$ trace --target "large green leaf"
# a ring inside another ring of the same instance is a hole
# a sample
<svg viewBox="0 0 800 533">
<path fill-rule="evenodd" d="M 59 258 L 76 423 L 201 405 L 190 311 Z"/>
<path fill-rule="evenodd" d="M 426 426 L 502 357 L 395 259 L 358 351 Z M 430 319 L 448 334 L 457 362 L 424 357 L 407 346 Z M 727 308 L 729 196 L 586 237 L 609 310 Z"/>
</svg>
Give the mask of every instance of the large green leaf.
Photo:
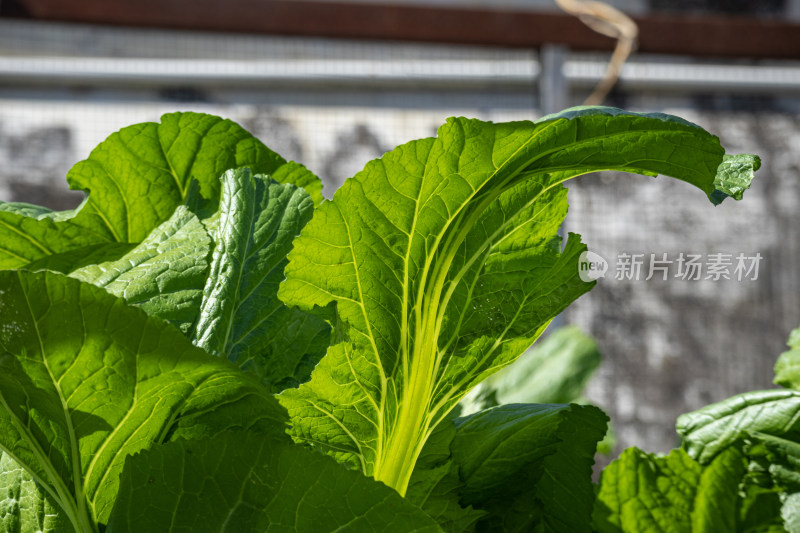
<svg viewBox="0 0 800 533">
<path fill-rule="evenodd" d="M 137 247 L 117 260 L 87 266 L 70 273 L 72 277 L 95 284 L 156 316 L 169 320 L 208 352 L 224 356 L 242 368 L 255 374 L 275 391 L 304 382 L 329 345 L 330 327 L 322 318 L 286 306 L 278 300 L 277 293 L 292 241 L 313 214 L 314 202 L 302 188 L 289 184 L 281 184 L 262 176 L 253 176 L 248 168 L 223 173 L 220 210 L 202 222 L 185 206 L 178 207 L 172 217 L 157 228 Z"/>
<path fill-rule="evenodd" d="M 688 453 L 702 464 L 708 463 L 717 455 L 733 444 L 742 440 L 749 432 L 760 432 L 771 435 L 793 439 L 800 436 L 800 392 L 789 390 L 767 390 L 749 392 L 737 395 L 694 412 L 682 415 L 677 419 L 677 430 L 684 438 L 683 444 Z"/>
<path fill-rule="evenodd" d="M 109 522 L 107 533 L 258 533 L 269 532 L 324 533 L 328 532 L 377 533 L 441 532 L 433 520 L 389 488 L 356 472 L 345 469 L 330 458 L 289 442 L 278 441 L 249 433 L 225 433 L 210 440 L 196 441 L 179 440 L 144 451 L 129 458 L 123 471 L 119 497 Z"/>
<path fill-rule="evenodd" d="M 277 390 L 296 385 L 307 379 L 314 365 L 324 354 L 330 340 L 330 328 L 322 319 L 299 310 L 289 308 L 277 299 L 278 285 L 284 278 L 284 268 L 294 239 L 313 214 L 314 204 L 310 196 L 301 188 L 288 184 L 281 184 L 261 176 L 253 176 L 247 168 L 228 171 L 222 178 L 222 193 L 218 220 L 213 231 L 215 244 L 210 272 L 205 282 L 199 316 L 191 334 L 196 344 L 211 353 L 224 355 L 241 367 L 254 372 Z"/>
<path fill-rule="evenodd" d="M 52 499 L 34 480 L 31 475 L 20 466 L 6 453 L 0 451 L 0 530 L 4 533 L 75 533 L 72 525 L 58 511 L 58 506 L 53 503 Z"/>
<path fill-rule="evenodd" d="M 729 447 L 704 468 L 681 449 L 673 450 L 666 457 L 648 454 L 636 448 L 627 449 L 603 471 L 594 511 L 594 528 L 600 533 L 680 533 L 684 532 L 707 533 L 738 532 L 737 523 L 739 483 L 746 472 L 746 463 L 739 448 Z"/>
<path fill-rule="evenodd" d="M 51 272 L 3 271 L 0 275 L 0 448 L 22 465 L 57 504 L 76 530 L 82 533 L 95 532 L 108 517 L 117 492 L 118 478 L 126 456 L 171 438 L 204 438 L 227 429 L 248 428 L 283 435 L 286 414 L 265 388 L 223 359 L 211 357 L 170 325 L 139 310 L 100 288 Z"/>
<path fill-rule="evenodd" d="M 219 196 L 219 176 L 228 169 L 247 166 L 255 172 L 269 174 L 273 180 L 304 186 L 316 201 L 321 201 L 321 184 L 316 177 L 299 164 L 287 162 L 235 123 L 214 116 L 196 113 L 173 113 L 162 116 L 160 123 L 143 123 L 127 127 L 110 136 L 93 150 L 89 158 L 76 164 L 66 175 L 70 188 L 89 192 L 87 197 L 77 210 L 60 212 L 26 204 L 0 204 L 0 268 L 17 268 L 50 255 L 64 253 L 83 247 L 105 243 L 139 243 L 155 228 L 167 219 L 186 198 L 193 180 L 197 181 L 201 196 L 215 205 Z"/>
<path fill-rule="evenodd" d="M 307 384 L 280 396 L 292 416 L 294 436 L 324 449 L 344 463 L 356 467 L 404 493 L 415 462 L 429 433 L 476 383 L 516 359 L 539 336 L 550 320 L 593 285 L 578 279 L 578 257 L 585 247 L 572 235 L 563 250 L 557 231 L 567 211 L 565 180 L 591 171 L 615 169 L 652 175 L 663 173 L 699 186 L 716 204 L 726 195 L 740 196 L 740 185 L 750 179 L 759 160 L 749 155 L 723 161 L 724 152 L 716 138 L 694 125 L 667 115 L 640 115 L 607 108 L 583 108 L 538 121 L 497 124 L 453 118 L 440 128 L 437 137 L 410 142 L 371 162 L 337 191 L 331 202 L 322 203 L 295 243 L 279 295 L 286 303 L 327 316 L 334 302 L 337 343 L 331 347 Z"/>
</svg>

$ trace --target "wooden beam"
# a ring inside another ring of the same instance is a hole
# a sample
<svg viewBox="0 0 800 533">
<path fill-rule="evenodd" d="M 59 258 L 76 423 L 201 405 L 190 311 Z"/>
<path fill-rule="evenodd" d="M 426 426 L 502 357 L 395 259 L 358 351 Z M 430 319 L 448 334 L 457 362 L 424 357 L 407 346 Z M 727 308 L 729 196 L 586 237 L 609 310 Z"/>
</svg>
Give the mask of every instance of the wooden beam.
<svg viewBox="0 0 800 533">
<path fill-rule="evenodd" d="M 786 22 L 776 19 L 761 19 L 754 17 L 668 15 L 654 15 L 647 17 L 634 18 L 639 26 L 640 37 L 639 52 L 715 57 L 800 59 L 800 24 Z"/>
<path fill-rule="evenodd" d="M 503 9 L 477 9 L 297 0 L 109 0 L 19 0 L 35 19 L 147 27 L 358 39 L 387 40 L 535 48 L 547 43 L 562 44 L 574 50 L 612 50 L 615 41 L 590 30 L 574 17 L 556 12 L 511 11 Z M 800 59 L 800 25 L 777 20 L 739 17 L 671 15 L 655 14 L 636 18 L 640 31 L 639 52 L 717 57 Z"/>
</svg>

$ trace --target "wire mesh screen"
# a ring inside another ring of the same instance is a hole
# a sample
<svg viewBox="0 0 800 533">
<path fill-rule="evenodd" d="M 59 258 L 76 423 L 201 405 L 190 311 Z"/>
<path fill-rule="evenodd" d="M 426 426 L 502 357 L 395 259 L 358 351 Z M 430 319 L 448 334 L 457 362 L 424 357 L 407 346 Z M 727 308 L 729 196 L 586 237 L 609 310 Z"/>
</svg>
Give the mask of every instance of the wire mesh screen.
<svg viewBox="0 0 800 533">
<path fill-rule="evenodd" d="M 0 200 L 30 202 L 61 210 L 77 206 L 83 194 L 66 192 L 65 172 L 112 132 L 132 123 L 158 120 L 162 113 L 188 110 L 213 113 L 236 121 L 286 158 L 302 162 L 323 179 L 326 197 L 371 159 L 408 140 L 432 135 L 447 116 L 462 115 L 496 121 L 532 119 L 541 115 L 537 90 L 538 63 L 533 51 L 140 31 L 2 22 L 0 34 Z M 661 452 L 675 445 L 674 417 L 739 392 L 771 386 L 772 366 L 790 329 L 800 322 L 798 279 L 800 206 L 800 116 L 791 113 L 717 110 L 699 105 L 697 97 L 616 94 L 612 97 L 633 109 L 677 113 L 718 134 L 729 151 L 759 153 L 765 161 L 756 183 L 740 204 L 729 201 L 714 209 L 700 192 L 681 182 L 608 173 L 586 177 L 570 184 L 570 210 L 565 229 L 582 234 L 590 249 L 610 262 L 607 277 L 565 313 L 560 322 L 577 324 L 596 337 L 606 359 L 587 396 L 609 412 L 618 433 L 619 449 L 632 445 Z M 681 254 L 701 255 L 705 266 L 716 253 L 730 258 L 729 278 L 682 279 L 678 272 Z M 734 264 L 740 253 L 750 258 L 760 255 L 758 275 L 736 280 Z M 642 256 L 640 276 L 616 276 L 621 257 Z"/>
<path fill-rule="evenodd" d="M 530 51 L 282 38 L 271 38 L 148 31 L 116 30 L 58 25 L 39 26 L 20 22 L 4 22 L 0 43 L 0 70 L 4 72 L 0 95 L 0 122 L 9 140 L 5 157 L 19 170 L 4 170 L 5 197 L 13 196 L 9 183 L 30 182 L 30 176 L 22 176 L 27 165 L 46 164 L 26 155 L 40 151 L 24 141 L 61 131 L 60 162 L 48 162 L 47 175 L 62 176 L 71 163 L 83 157 L 108 134 L 130 123 L 156 121 L 163 112 L 190 110 L 217 114 L 242 124 L 276 151 L 313 169 L 324 181 L 328 195 L 365 163 L 404 141 L 432 135 L 447 116 L 462 115 L 492 120 L 530 119 L 536 117 L 535 54 Z"/>
</svg>

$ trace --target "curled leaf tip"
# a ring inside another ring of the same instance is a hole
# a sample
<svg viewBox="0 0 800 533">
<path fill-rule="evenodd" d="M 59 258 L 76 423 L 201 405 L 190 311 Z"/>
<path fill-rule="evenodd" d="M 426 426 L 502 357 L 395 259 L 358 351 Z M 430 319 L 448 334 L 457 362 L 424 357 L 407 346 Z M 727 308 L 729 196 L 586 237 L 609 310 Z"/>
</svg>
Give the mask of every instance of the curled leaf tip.
<svg viewBox="0 0 800 533">
<path fill-rule="evenodd" d="M 750 187 L 754 174 L 761 166 L 761 161 L 758 156 L 751 154 L 742 154 L 730 155 L 726 154 L 718 167 L 714 183 L 715 190 L 708 196 L 713 203 L 718 206 L 726 197 L 732 197 L 736 200 L 741 200 L 744 192 Z"/>
</svg>

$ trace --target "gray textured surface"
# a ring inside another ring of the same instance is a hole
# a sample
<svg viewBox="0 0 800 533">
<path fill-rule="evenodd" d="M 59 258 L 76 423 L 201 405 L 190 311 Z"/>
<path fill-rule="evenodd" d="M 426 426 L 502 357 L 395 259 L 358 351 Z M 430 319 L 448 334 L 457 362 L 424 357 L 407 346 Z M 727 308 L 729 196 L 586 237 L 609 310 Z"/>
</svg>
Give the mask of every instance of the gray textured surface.
<svg viewBox="0 0 800 533">
<path fill-rule="evenodd" d="M 723 112 L 696 112 L 684 109 L 681 114 L 719 134 L 730 152 L 756 152 L 765 161 L 753 185 L 740 203 L 728 200 L 715 209 L 700 192 L 679 182 L 659 178 L 649 183 L 625 175 L 608 173 L 574 182 L 570 192 L 569 230 L 581 233 L 591 249 L 613 261 L 619 253 L 668 254 L 668 259 L 676 259 L 680 253 L 761 255 L 758 280 L 683 280 L 674 278 L 674 264 L 668 280 L 616 280 L 612 269 L 596 288 L 566 311 L 566 321 L 578 324 L 597 338 L 606 360 L 589 391 L 589 397 L 607 409 L 615 423 L 621 445 L 643 444 L 652 451 L 664 451 L 676 444 L 675 419 L 680 414 L 744 391 L 772 387 L 772 367 L 790 331 L 800 323 L 800 285 L 797 274 L 800 258 L 800 117 L 773 113 Z"/>
</svg>

